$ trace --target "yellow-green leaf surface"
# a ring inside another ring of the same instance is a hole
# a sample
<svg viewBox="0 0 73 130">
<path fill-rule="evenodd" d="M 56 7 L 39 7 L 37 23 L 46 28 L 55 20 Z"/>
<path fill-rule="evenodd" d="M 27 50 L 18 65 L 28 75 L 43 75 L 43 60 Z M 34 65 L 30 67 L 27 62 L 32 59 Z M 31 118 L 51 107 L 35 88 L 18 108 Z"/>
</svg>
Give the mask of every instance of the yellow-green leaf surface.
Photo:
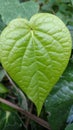
<svg viewBox="0 0 73 130">
<path fill-rule="evenodd" d="M 47 96 L 62 74 L 64 70 L 67 65 L 70 56 L 71 48 L 71 38 L 70 34 L 68 30 L 62 21 L 57 17 L 51 14 L 45 13 L 41 13 L 34 15 L 29 21 L 25 19 L 19 18 L 12 21 L 10 23 L 4 30 L 1 35 L 0 42 L 0 49 L 1 61 L 5 69 L 11 77 L 19 86 L 29 98 L 32 102 L 33 101 L 37 108 L 38 115 L 39 115 L 43 104 Z"/>
<path fill-rule="evenodd" d="M 8 90 L 4 85 L 0 83 L 0 93 L 7 93 L 8 91 Z"/>
</svg>

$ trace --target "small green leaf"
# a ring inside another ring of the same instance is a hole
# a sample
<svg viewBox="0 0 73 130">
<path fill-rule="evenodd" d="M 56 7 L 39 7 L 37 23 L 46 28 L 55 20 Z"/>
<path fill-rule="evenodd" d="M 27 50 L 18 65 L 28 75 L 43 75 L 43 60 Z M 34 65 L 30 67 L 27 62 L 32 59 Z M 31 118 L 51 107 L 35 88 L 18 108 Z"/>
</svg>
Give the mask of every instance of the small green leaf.
<svg viewBox="0 0 73 130">
<path fill-rule="evenodd" d="M 0 130 L 23 130 L 22 127 L 22 122 L 18 114 L 14 112 L 12 112 L 0 110 Z M 24 130 L 25 130 L 25 129 L 24 128 Z"/>
<path fill-rule="evenodd" d="M 0 83 L 0 93 L 4 93 L 8 92 L 8 90 L 4 85 Z"/>
<path fill-rule="evenodd" d="M 38 114 L 39 115 L 42 108 L 43 103 L 50 92 L 54 85 L 58 80 L 67 65 L 70 56 L 71 50 L 71 37 L 69 32 L 67 28 L 61 20 L 57 17 L 51 14 L 45 13 L 40 13 L 35 15 L 28 21 L 25 19 L 23 19 L 19 18 L 12 21 L 5 29 L 1 35 L 0 42 L 0 49 L 1 61 L 4 67 L 11 77 L 19 86 L 26 94 L 35 104 L 37 108 Z"/>
<path fill-rule="evenodd" d="M 72 6 L 73 4 L 73 0 L 71 0 Z"/>
<path fill-rule="evenodd" d="M 3 71 L 1 68 L 0 73 L 0 82 L 1 82 L 5 75 L 4 69 Z"/>
<path fill-rule="evenodd" d="M 8 22 L 14 19 L 15 18 L 20 18 L 21 17 L 29 19 L 31 16 L 38 12 L 39 8 L 38 4 L 34 2 L 31 1 L 27 2 L 20 3 L 19 0 L 0 0 L 0 14 L 2 17 L 3 22 L 6 24 L 10 23 Z"/>
<path fill-rule="evenodd" d="M 64 129 L 67 130 L 73 130 L 73 123 L 71 124 L 70 124 Z"/>
</svg>

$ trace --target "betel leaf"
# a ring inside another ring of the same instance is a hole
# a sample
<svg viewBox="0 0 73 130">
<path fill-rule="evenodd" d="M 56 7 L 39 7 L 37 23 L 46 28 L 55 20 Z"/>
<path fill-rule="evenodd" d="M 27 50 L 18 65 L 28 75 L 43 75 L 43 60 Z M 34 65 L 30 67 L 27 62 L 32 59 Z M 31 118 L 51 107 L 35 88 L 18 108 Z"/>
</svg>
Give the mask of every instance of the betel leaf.
<svg viewBox="0 0 73 130">
<path fill-rule="evenodd" d="M 3 22 L 1 18 L 1 15 L 0 18 L 0 34 L 1 32 L 5 27 L 5 24 Z"/>
<path fill-rule="evenodd" d="M 4 30 L 1 35 L 0 42 L 0 49 L 1 61 L 3 65 L 3 66 L 11 77 L 27 95 L 35 104 L 37 108 L 38 114 L 39 115 L 44 101 L 54 85 L 58 80 L 67 65 L 70 56 L 71 48 L 71 38 L 70 34 L 68 30 L 62 21 L 57 17 L 51 14 L 45 13 L 40 13 L 35 15 L 28 21 L 25 19 L 23 19 L 19 18 L 12 21 L 10 23 Z"/>
<path fill-rule="evenodd" d="M 52 128 L 52 130 L 58 130 L 62 129 L 63 130 L 63 127 L 65 127 L 65 122 L 68 122 L 68 124 L 70 119 L 67 120 L 70 110 L 70 109 L 73 104 L 73 63 L 69 63 L 69 64 L 63 75 L 62 75 L 60 79 L 53 89 L 50 94 L 47 98 L 45 104 L 45 111 L 51 113 L 49 117 L 48 115 L 48 121 L 50 124 Z"/>
<path fill-rule="evenodd" d="M 0 0 L 0 14 L 2 17 L 3 22 L 6 24 L 10 23 L 8 22 L 14 19 L 15 18 L 21 18 L 19 17 L 28 18 L 28 20 L 31 16 L 38 12 L 39 8 L 39 5 L 36 3 L 32 1 L 31 1 L 20 3 L 19 0 Z"/>
<path fill-rule="evenodd" d="M 67 119 L 67 123 L 69 124 L 73 122 L 73 105 L 72 105 Z"/>
<path fill-rule="evenodd" d="M 68 26 L 69 29 L 71 34 L 72 40 L 72 50 L 73 48 L 73 26 Z"/>
<path fill-rule="evenodd" d="M 71 124 L 70 124 L 64 129 L 67 130 L 73 130 L 73 123 Z"/>
</svg>

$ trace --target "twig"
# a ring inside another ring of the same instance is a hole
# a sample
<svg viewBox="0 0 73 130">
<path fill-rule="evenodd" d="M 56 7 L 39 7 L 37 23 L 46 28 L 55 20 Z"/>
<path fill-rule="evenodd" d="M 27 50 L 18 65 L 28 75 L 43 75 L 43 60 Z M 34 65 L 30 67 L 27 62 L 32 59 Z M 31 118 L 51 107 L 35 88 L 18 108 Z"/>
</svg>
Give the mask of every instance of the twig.
<svg viewBox="0 0 73 130">
<path fill-rule="evenodd" d="M 44 127 L 48 129 L 48 130 L 52 130 L 51 129 L 48 123 L 42 119 L 24 110 L 18 106 L 4 99 L 0 98 L 0 102 L 5 104 L 15 109 L 30 119 L 34 121 Z"/>
<path fill-rule="evenodd" d="M 10 83 L 11 83 L 18 93 L 19 93 L 19 90 L 16 85 L 12 80 L 6 71 L 4 69 L 6 77 L 9 79 Z"/>
<path fill-rule="evenodd" d="M 28 117 L 25 124 L 27 129 L 28 130 L 30 119 Z M 31 102 L 29 112 L 32 113 L 33 106 L 33 102 L 32 104 Z"/>
</svg>

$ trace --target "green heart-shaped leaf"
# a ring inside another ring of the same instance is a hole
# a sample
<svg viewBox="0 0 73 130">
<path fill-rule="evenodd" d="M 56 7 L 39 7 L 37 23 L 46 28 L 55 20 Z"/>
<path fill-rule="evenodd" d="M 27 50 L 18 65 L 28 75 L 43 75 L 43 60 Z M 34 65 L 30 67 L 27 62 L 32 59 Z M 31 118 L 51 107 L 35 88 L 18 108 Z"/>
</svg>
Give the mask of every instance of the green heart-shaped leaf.
<svg viewBox="0 0 73 130">
<path fill-rule="evenodd" d="M 51 90 L 52 88 L 58 80 L 67 65 L 70 56 L 71 48 L 71 38 L 70 34 L 68 30 L 62 21 L 57 17 L 51 14 L 45 13 L 35 14 L 28 22 L 26 19 L 23 19 L 19 18 L 12 21 L 4 30 L 1 35 L 0 42 L 0 49 L 1 61 L 4 67 L 9 74 L 12 78 L 26 94 L 35 104 L 37 108 L 38 114 L 39 115 L 44 101 Z"/>
</svg>

